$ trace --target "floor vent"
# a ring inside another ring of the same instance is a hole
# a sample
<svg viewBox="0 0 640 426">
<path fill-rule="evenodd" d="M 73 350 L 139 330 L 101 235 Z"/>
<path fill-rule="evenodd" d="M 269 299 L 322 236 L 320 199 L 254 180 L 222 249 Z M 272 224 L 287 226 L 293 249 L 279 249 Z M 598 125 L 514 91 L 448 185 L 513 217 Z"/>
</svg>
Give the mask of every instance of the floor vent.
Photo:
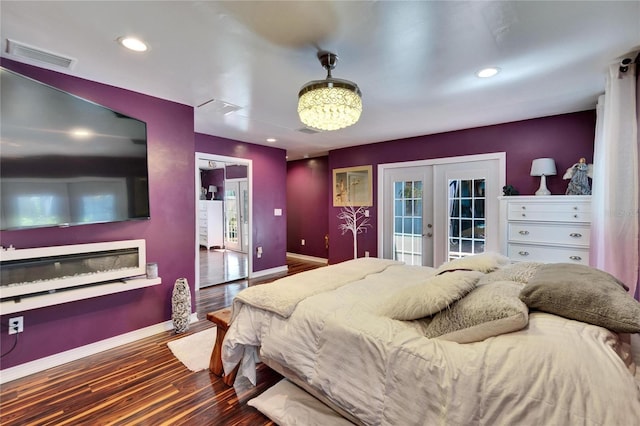
<svg viewBox="0 0 640 426">
<path fill-rule="evenodd" d="M 7 39 L 7 53 L 17 57 L 30 59 L 38 62 L 45 63 L 68 69 L 71 69 L 75 64 L 77 60 L 66 57 L 31 46 L 9 39 Z"/>
</svg>

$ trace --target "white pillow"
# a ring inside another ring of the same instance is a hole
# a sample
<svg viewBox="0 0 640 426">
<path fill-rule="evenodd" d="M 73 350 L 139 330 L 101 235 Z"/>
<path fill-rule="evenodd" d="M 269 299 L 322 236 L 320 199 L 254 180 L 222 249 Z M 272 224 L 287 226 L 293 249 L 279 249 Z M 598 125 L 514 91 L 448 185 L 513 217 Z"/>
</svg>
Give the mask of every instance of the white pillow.
<svg viewBox="0 0 640 426">
<path fill-rule="evenodd" d="M 474 289 L 478 280 L 484 274 L 476 271 L 452 271 L 426 279 L 423 283 L 408 287 L 397 292 L 380 307 L 378 314 L 398 320 L 413 320 L 429 316 L 447 307 Z"/>
<path fill-rule="evenodd" d="M 462 343 L 467 343 L 485 340 L 486 338 L 519 330 L 525 327 L 528 323 L 528 308 L 518 297 L 523 284 L 507 281 L 498 281 L 478 287 L 466 296 L 455 303 L 451 308 L 437 313 L 427 327 L 426 336 L 430 338 L 437 337 L 441 339 Z"/>
<path fill-rule="evenodd" d="M 248 401 L 248 405 L 254 407 L 278 425 L 283 426 L 303 425 L 308 426 L 323 426 L 327 425 L 346 426 L 352 426 L 353 424 L 300 388 L 286 379 L 284 379 L 265 391 L 260 395 Z"/>
<path fill-rule="evenodd" d="M 509 264 L 509 259 L 501 254 L 492 252 L 484 252 L 486 253 L 468 256 L 450 261 L 443 264 L 437 268 L 436 274 L 441 273 L 445 271 L 459 269 L 468 269 L 487 273 L 495 270 L 504 265 Z"/>
</svg>

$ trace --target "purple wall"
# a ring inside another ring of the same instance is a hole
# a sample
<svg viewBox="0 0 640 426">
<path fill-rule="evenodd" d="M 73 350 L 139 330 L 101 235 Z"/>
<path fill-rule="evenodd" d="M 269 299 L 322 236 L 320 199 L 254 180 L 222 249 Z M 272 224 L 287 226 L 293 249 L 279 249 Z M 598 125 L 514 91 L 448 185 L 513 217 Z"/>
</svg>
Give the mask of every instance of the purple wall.
<svg viewBox="0 0 640 426">
<path fill-rule="evenodd" d="M 533 195 L 539 186 L 540 178 L 529 176 L 532 159 L 549 156 L 555 159 L 558 174 L 547 178 L 547 185 L 552 194 L 564 194 L 568 182 L 561 179 L 565 170 L 584 156 L 589 164 L 593 159 L 593 148 L 595 132 L 595 111 L 581 112 L 432 135 L 366 145 L 329 151 L 329 171 L 337 168 L 373 164 L 373 191 L 374 205 L 370 210 L 372 228 L 358 236 L 358 257 L 364 256 L 364 251 L 369 251 L 372 256 L 377 256 L 377 164 L 497 152 L 506 152 L 506 182 L 518 189 L 521 195 Z M 352 234 L 341 235 L 337 215 L 340 209 L 332 207 L 330 197 L 327 197 L 329 208 L 329 230 L 330 240 L 329 263 L 335 263 L 353 258 Z M 326 183 L 328 189 L 332 186 L 330 171 Z M 290 212 L 294 217 L 298 212 Z"/>
<path fill-rule="evenodd" d="M 253 247 L 263 246 L 263 254 L 261 258 L 256 257 L 255 248 L 253 255 L 253 271 L 257 271 L 286 266 L 286 223 L 287 219 L 286 200 L 286 152 L 280 149 L 240 142 L 218 137 L 195 133 L 195 151 L 199 152 L 252 160 L 253 168 L 252 182 L 253 186 L 253 216 L 252 231 Z M 274 216 L 275 208 L 282 209 L 282 216 Z"/>
<path fill-rule="evenodd" d="M 309 159 L 287 162 L 287 209 L 289 213 L 287 224 L 287 248 L 288 252 L 328 259 L 328 250 L 325 245 L 325 235 L 328 235 L 328 210 L 325 206 L 330 198 L 330 185 L 326 185 L 329 174 L 328 163 L 328 156 Z M 301 244 L 301 239 L 305 239 L 305 246 Z"/>
<path fill-rule="evenodd" d="M 175 280 L 180 277 L 187 278 L 193 293 L 195 253 L 194 131 L 193 108 L 153 97 L 2 59 L 1 64 L 7 68 L 147 122 L 150 205 L 152 219 L 142 221 L 0 232 L 0 241 L 3 246 L 13 245 L 17 248 L 27 248 L 133 239 L 146 239 L 147 261 L 157 262 L 162 283 L 158 286 L 23 312 L 25 329 L 15 350 L 1 360 L 3 369 L 169 320 L 171 316 L 171 293 Z M 1 344 L 3 348 L 10 348 L 14 338 L 1 331 Z M 13 314 L 2 316 L 2 324 L 6 323 Z"/>
<path fill-rule="evenodd" d="M 206 199 L 210 199 L 223 200 L 224 196 L 224 169 L 214 169 L 212 170 L 205 170 L 201 171 L 201 181 L 204 188 L 208 191 L 210 185 L 213 185 L 217 187 L 217 191 L 213 197 L 211 193 L 207 192 Z"/>
</svg>

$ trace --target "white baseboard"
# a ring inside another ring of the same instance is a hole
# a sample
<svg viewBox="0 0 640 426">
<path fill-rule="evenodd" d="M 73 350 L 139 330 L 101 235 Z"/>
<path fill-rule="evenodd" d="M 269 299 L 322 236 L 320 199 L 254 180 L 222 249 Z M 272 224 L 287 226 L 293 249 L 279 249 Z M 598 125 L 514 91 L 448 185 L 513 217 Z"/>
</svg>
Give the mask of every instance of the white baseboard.
<svg viewBox="0 0 640 426">
<path fill-rule="evenodd" d="M 168 331 L 173 329 L 173 322 L 170 320 L 164 322 L 143 328 L 90 344 L 22 364 L 16 366 L 1 370 L 0 379 L 0 384 L 2 384 L 51 368 L 73 361 L 144 338 Z M 191 323 L 198 321 L 197 313 L 192 313 L 190 319 Z"/>
<path fill-rule="evenodd" d="M 288 271 L 288 267 L 285 265 L 282 266 L 254 272 L 253 272 L 250 278 L 257 278 L 284 272 L 286 273 Z"/>
<path fill-rule="evenodd" d="M 318 263 L 324 264 L 328 264 L 328 259 L 324 258 L 317 257 L 300 254 L 287 252 L 285 256 L 290 257 L 297 259 Z"/>
</svg>

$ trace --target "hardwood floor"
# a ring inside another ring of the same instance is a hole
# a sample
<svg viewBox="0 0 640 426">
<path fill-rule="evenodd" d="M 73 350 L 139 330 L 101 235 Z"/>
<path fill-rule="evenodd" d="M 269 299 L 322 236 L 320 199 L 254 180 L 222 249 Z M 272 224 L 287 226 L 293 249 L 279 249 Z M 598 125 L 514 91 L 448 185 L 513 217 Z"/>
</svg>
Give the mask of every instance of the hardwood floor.
<svg viewBox="0 0 640 426">
<path fill-rule="evenodd" d="M 256 388 L 248 384 L 234 388 L 223 385 L 222 380 L 207 371 L 191 372 L 173 356 L 165 343 L 213 326 L 206 318 L 206 313 L 229 306 L 235 294 L 247 286 L 271 282 L 280 275 L 257 280 L 241 281 L 201 289 L 198 293 L 196 310 L 200 320 L 192 324 L 187 333 L 177 335 L 170 331 L 153 336 L 4 384 L 0 390 L 0 424 L 5 425 L 196 425 L 273 425 L 272 421 L 245 403 L 282 379 L 279 375 L 263 365 L 258 368 Z M 290 275 L 321 266 L 288 258 L 289 272 L 280 276 Z"/>
<path fill-rule="evenodd" d="M 213 249 L 208 250 L 201 246 L 199 251 L 200 279 L 200 288 L 201 288 L 246 278 L 247 276 L 248 263 L 246 254 L 223 249 Z"/>
</svg>

